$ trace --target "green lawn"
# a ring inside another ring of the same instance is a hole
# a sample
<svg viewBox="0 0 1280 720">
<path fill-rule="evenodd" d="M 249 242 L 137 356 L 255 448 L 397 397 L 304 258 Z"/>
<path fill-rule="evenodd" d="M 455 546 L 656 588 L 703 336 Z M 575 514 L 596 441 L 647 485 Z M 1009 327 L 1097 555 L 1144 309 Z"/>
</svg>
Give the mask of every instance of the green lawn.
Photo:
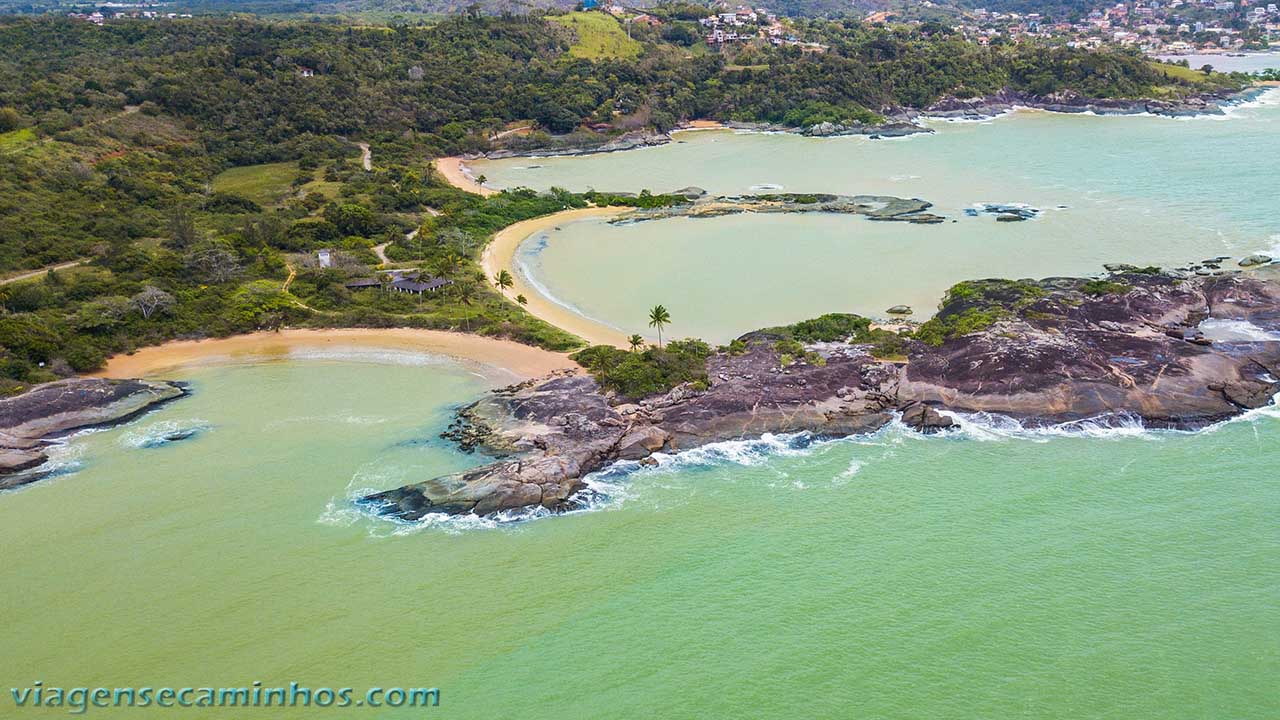
<svg viewBox="0 0 1280 720">
<path fill-rule="evenodd" d="M 1172 65 L 1155 61 L 1150 61 L 1150 65 L 1159 72 L 1162 72 L 1167 77 L 1174 79 L 1192 82 L 1201 82 L 1209 78 L 1197 69 L 1188 68 L 1177 65 Z"/>
<path fill-rule="evenodd" d="M 628 38 L 622 23 L 611 15 L 601 12 L 574 12 L 552 19 L 575 30 L 578 40 L 570 48 L 569 53 L 575 57 L 591 59 L 612 58 L 630 58 L 638 56 L 641 51 L 641 44 L 637 41 Z"/>
<path fill-rule="evenodd" d="M 213 191 L 235 194 L 244 197 L 264 206 L 276 205 L 292 192 L 291 183 L 298 173 L 298 166 L 296 162 L 284 162 L 232 168 L 213 178 Z"/>
<path fill-rule="evenodd" d="M 35 131 L 31 128 L 24 128 L 4 133 L 0 133 L 0 154 L 7 154 L 17 152 L 28 146 L 36 141 Z"/>
</svg>

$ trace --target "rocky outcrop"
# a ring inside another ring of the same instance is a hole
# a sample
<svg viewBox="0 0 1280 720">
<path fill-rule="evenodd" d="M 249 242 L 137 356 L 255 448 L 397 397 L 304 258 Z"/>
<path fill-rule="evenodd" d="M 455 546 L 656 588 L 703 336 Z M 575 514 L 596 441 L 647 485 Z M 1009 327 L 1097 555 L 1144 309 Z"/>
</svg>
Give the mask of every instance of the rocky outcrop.
<svg viewBox="0 0 1280 720">
<path fill-rule="evenodd" d="M 1257 93 L 1253 90 L 1237 93 L 1207 94 L 1178 100 L 1090 98 L 1071 91 L 1067 91 L 1041 96 L 1006 89 L 993 95 L 971 98 L 946 97 L 910 115 L 936 118 L 977 120 L 999 116 L 1020 107 L 1065 113 L 1092 113 L 1102 115 L 1119 115 L 1152 114 L 1176 117 L 1223 114 L 1222 105 L 1249 99 Z"/>
<path fill-rule="evenodd" d="M 48 440 L 80 429 L 113 424 L 127 420 L 159 404 L 183 395 L 186 391 L 176 383 L 84 378 L 74 378 L 39 385 L 20 395 L 0 400 L 0 488 L 23 484 L 39 478 L 38 467 L 48 459 L 42 449 Z"/>
<path fill-rule="evenodd" d="M 921 199 L 874 195 L 842 195 L 822 193 L 769 193 L 727 196 L 706 196 L 690 197 L 686 192 L 687 188 L 673 193 L 690 199 L 688 203 L 650 208 L 640 208 L 609 221 L 612 224 L 625 224 L 678 217 L 709 218 L 744 213 L 827 213 L 861 215 L 875 221 L 906 222 L 918 224 L 936 224 L 944 221 L 945 217 L 927 212 L 933 205 Z"/>
<path fill-rule="evenodd" d="M 1052 424 L 1113 415 L 1137 416 L 1153 427 L 1196 428 L 1268 403 L 1280 388 L 1280 342 L 1211 342 L 1193 330 L 1208 318 L 1247 320 L 1268 331 L 1280 330 L 1280 283 L 1235 274 L 1211 277 L 1122 272 L 1101 283 L 1080 278 L 1054 278 L 1038 281 L 977 281 L 949 294 L 933 321 L 934 328 L 965 327 L 968 333 L 921 333 L 938 344 L 907 339 L 907 360 L 889 361 L 873 357 L 874 346 L 843 340 L 808 343 L 800 361 L 777 342 L 788 338 L 786 329 L 749 333 L 736 350 L 715 353 L 706 361 L 707 386 L 684 385 L 632 404 L 603 391 L 590 376 L 564 374 L 499 390 L 461 411 L 467 424 L 485 429 L 469 436 L 476 447 L 498 459 L 483 467 L 369 496 L 366 501 L 389 515 L 412 520 L 430 513 L 492 513 L 539 506 L 555 511 L 571 508 L 586 475 L 621 460 L 645 460 L 655 453 L 676 451 L 718 441 L 800 431 L 833 438 L 874 431 L 898 417 L 907 426 L 926 433 L 953 427 L 952 412 L 994 412 L 1032 424 Z"/>
</svg>

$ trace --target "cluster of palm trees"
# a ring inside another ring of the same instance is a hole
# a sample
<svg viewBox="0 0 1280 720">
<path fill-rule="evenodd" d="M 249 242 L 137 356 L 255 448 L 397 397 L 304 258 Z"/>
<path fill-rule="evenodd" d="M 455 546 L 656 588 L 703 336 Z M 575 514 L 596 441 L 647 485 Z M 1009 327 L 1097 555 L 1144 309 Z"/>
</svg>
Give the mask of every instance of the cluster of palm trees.
<svg viewBox="0 0 1280 720">
<path fill-rule="evenodd" d="M 653 307 L 649 313 L 649 327 L 656 328 L 658 335 L 658 348 L 663 347 L 662 336 L 663 329 L 672 321 L 669 311 L 660 304 Z M 494 285 L 504 294 L 514 286 L 514 278 L 508 270 L 502 269 L 494 277 Z M 639 334 L 634 334 L 628 338 L 632 352 L 637 351 L 645 345 L 645 339 Z M 527 304 L 527 299 L 522 294 L 516 296 L 516 301 L 522 305 Z"/>
</svg>

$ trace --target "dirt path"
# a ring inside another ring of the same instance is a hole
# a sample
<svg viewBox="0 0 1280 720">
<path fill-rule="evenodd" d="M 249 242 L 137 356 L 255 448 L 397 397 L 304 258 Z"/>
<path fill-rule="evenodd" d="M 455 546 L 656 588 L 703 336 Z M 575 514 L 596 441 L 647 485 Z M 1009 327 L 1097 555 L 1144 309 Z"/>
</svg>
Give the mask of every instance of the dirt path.
<svg viewBox="0 0 1280 720">
<path fill-rule="evenodd" d="M 373 170 L 371 149 L 368 143 L 357 143 L 362 152 L 362 164 L 363 168 L 366 172 L 370 172 Z"/>
<path fill-rule="evenodd" d="M 50 270 L 58 271 L 72 268 L 83 264 L 89 260 L 85 259 L 78 259 L 78 260 L 67 262 L 30 271 L 0 279 L 0 285 L 36 278 L 46 273 Z"/>
<path fill-rule="evenodd" d="M 494 140 L 513 135 L 526 135 L 531 134 L 534 129 L 534 125 L 527 125 L 499 132 L 490 136 L 490 140 Z"/>
</svg>

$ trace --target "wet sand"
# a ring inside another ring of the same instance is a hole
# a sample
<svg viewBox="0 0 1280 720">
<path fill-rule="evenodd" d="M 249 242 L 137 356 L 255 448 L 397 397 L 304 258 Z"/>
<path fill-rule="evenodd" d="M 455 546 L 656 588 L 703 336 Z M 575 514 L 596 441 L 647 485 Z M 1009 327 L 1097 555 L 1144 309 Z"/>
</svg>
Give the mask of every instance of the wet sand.
<svg viewBox="0 0 1280 720">
<path fill-rule="evenodd" d="M 462 190 L 483 196 L 496 195 L 498 191 L 486 187 L 477 182 L 465 169 L 464 160 L 457 156 L 437 158 L 434 163 L 437 170 L 449 183 Z"/>
<path fill-rule="evenodd" d="M 625 348 L 629 347 L 626 333 L 586 317 L 555 302 L 541 293 L 516 270 L 515 255 L 521 243 L 527 238 L 539 232 L 550 231 L 560 224 L 594 217 L 609 217 L 627 212 L 629 208 L 607 207 L 569 210 L 516 223 L 496 233 L 483 252 L 481 263 L 486 277 L 493 278 L 500 270 L 507 269 L 513 277 L 514 286 L 505 293 L 513 301 L 516 296 L 523 294 L 528 302 L 524 307 L 529 313 L 555 326 L 582 337 L 591 344 L 609 344 Z"/>
<path fill-rule="evenodd" d="M 525 378 L 538 377 L 559 369 L 578 367 L 566 355 L 514 342 L 453 332 L 404 328 L 378 329 L 353 328 L 349 329 L 290 329 L 279 332 L 261 332 L 218 339 L 173 342 L 141 349 L 132 355 L 118 355 L 111 358 L 103 369 L 92 376 L 101 377 L 140 377 L 161 375 L 186 366 L 268 359 L 284 359 L 299 351 L 369 349 L 417 352 L 447 356 L 501 371 L 503 375 Z"/>
</svg>

